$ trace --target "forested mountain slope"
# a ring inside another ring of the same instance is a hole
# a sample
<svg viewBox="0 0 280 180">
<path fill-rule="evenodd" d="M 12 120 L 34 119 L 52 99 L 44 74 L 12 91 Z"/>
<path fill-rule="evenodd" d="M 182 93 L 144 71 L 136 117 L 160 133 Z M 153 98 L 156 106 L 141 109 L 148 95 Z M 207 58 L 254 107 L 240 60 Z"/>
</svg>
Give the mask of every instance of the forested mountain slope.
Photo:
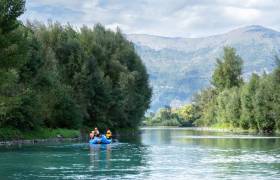
<svg viewBox="0 0 280 180">
<path fill-rule="evenodd" d="M 150 78 L 150 82 L 153 88 L 153 97 L 151 109 L 155 110 L 165 105 L 177 106 L 190 101 L 193 94 L 205 87 L 209 86 L 212 73 L 216 62 L 216 58 L 221 56 L 224 46 L 230 46 L 235 48 L 237 52 L 244 60 L 244 65 L 243 76 L 247 79 L 252 72 L 261 73 L 264 71 L 271 71 L 274 65 L 274 55 L 279 54 L 280 44 L 280 33 L 274 30 L 256 25 L 236 29 L 224 34 L 200 38 L 174 38 L 146 35 L 127 35 L 127 38 L 134 43 L 137 51 L 146 65 Z"/>
</svg>

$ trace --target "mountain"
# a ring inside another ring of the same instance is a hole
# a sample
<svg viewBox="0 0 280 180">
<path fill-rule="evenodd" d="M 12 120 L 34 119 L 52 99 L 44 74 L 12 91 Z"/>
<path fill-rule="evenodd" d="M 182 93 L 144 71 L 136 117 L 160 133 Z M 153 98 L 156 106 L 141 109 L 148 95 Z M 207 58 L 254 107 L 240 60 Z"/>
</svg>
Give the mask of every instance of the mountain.
<svg viewBox="0 0 280 180">
<path fill-rule="evenodd" d="M 127 39 L 133 42 L 138 53 L 146 65 L 150 78 L 150 82 L 153 88 L 153 97 L 151 106 L 151 110 L 156 110 L 161 107 L 166 105 L 175 106 L 179 106 L 190 101 L 193 94 L 210 85 L 210 81 L 214 67 L 215 67 L 216 59 L 222 56 L 224 46 L 230 46 L 236 48 L 237 52 L 244 60 L 244 64 L 243 75 L 246 80 L 252 72 L 259 73 L 268 72 L 272 70 L 274 66 L 274 56 L 280 53 L 280 32 L 257 25 L 252 25 L 233 30 L 227 33 L 207 37 L 197 38 L 176 38 L 164 37 L 140 34 L 133 34 L 127 35 Z"/>
</svg>

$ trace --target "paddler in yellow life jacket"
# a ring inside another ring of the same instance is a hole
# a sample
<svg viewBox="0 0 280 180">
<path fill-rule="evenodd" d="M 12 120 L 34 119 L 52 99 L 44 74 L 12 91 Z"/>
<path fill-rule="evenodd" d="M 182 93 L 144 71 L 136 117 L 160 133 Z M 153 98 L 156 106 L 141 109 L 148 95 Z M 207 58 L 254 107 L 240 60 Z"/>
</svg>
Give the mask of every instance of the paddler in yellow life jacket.
<svg viewBox="0 0 280 180">
<path fill-rule="evenodd" d="M 106 136 L 107 139 L 111 139 L 112 138 L 112 134 L 110 130 L 111 129 L 107 129 Z"/>
</svg>

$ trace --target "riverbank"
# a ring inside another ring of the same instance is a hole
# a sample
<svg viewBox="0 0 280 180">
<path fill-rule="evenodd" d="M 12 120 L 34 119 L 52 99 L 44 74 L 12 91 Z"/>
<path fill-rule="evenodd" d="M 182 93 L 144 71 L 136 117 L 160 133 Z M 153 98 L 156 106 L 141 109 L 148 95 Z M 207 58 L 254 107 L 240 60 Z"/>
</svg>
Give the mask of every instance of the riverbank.
<svg viewBox="0 0 280 180">
<path fill-rule="evenodd" d="M 4 145 L 23 144 L 33 144 L 47 142 L 56 142 L 71 141 L 75 141 L 81 139 L 81 134 L 79 130 L 67 129 L 53 129 L 43 128 L 36 130 L 23 132 L 16 129 L 8 128 L 0 128 L 0 145 Z"/>
<path fill-rule="evenodd" d="M 215 126 L 211 127 L 198 127 L 196 128 L 201 128 L 201 130 L 213 131 L 218 132 L 226 132 L 241 133 L 258 134 L 269 134 L 271 135 L 276 134 L 280 134 L 280 132 L 277 130 L 273 132 L 259 132 L 255 129 L 249 129 L 235 128 L 219 126 Z"/>
<path fill-rule="evenodd" d="M 81 140 L 81 138 L 80 137 L 74 138 L 67 138 L 59 137 L 61 138 L 56 137 L 58 138 L 39 139 L 25 140 L 12 140 L 4 141 L 0 141 L 0 146 L 11 146 L 16 145 L 29 144 L 33 144 L 50 143 L 54 143 L 71 142 L 76 142 Z"/>
<path fill-rule="evenodd" d="M 216 127 L 188 127 L 170 126 L 144 126 L 139 129 L 160 129 L 164 128 L 175 129 L 179 130 L 182 129 L 186 129 L 200 131 L 218 132 L 223 132 L 240 133 L 257 134 L 269 134 L 267 133 L 263 133 L 257 132 L 257 130 L 250 129 L 246 130 L 238 128 L 234 128 Z M 276 131 L 273 133 L 270 134 L 275 134 L 280 135 L 280 132 L 278 131 Z"/>
<path fill-rule="evenodd" d="M 92 130 L 89 128 L 84 128 L 79 130 L 67 129 L 53 129 L 43 128 L 33 131 L 23 132 L 16 129 L 8 128 L 0 128 L 0 146 L 7 145 L 30 144 L 51 143 L 68 142 L 72 142 L 79 141 L 87 139 L 88 133 Z M 112 130 L 113 132 L 113 138 L 118 139 L 119 137 L 123 137 L 124 139 L 128 139 L 140 133 L 140 129 L 138 128 L 119 128 L 121 129 L 116 129 Z M 101 131 L 103 134 L 106 130 Z"/>
</svg>

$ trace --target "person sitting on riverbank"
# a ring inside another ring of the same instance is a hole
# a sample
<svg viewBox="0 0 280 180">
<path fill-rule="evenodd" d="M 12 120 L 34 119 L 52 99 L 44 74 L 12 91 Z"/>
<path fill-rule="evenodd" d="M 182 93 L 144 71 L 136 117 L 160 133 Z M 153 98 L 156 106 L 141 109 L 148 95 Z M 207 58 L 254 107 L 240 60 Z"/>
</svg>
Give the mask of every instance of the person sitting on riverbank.
<svg viewBox="0 0 280 180">
<path fill-rule="evenodd" d="M 111 129 L 107 129 L 106 136 L 107 139 L 111 139 L 112 138 L 112 134 L 110 130 Z"/>
</svg>

